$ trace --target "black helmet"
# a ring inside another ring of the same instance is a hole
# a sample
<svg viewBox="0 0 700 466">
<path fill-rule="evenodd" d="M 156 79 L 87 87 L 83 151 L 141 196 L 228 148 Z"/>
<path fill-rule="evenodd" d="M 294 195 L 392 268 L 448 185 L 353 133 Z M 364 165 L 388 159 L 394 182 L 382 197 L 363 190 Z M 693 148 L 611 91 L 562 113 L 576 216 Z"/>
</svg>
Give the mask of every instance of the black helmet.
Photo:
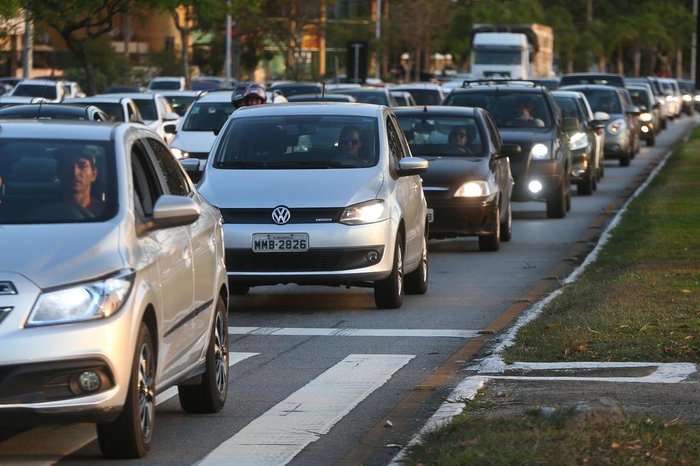
<svg viewBox="0 0 700 466">
<path fill-rule="evenodd" d="M 261 85 L 257 84 L 250 84 L 246 90 L 244 96 L 244 97 L 253 96 L 257 96 L 261 98 L 266 101 L 267 99 L 266 94 L 264 89 Z"/>
<path fill-rule="evenodd" d="M 245 88 L 235 90 L 232 94 L 232 103 L 236 109 L 241 106 L 242 106 L 244 98 L 245 98 Z"/>
</svg>

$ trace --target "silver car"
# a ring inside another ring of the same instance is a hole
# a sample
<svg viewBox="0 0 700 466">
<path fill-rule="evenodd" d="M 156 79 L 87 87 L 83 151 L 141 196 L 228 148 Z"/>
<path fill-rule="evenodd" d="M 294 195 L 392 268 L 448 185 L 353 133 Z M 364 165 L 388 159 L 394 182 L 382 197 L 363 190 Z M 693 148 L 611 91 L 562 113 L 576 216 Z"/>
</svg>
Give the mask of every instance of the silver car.
<svg viewBox="0 0 700 466">
<path fill-rule="evenodd" d="M 141 124 L 97 124 L 54 122 L 3 122 L 0 145 L 0 296 L 0 422 L 10 422 L 17 418 L 42 418 L 96 422 L 101 451 L 108 457 L 143 457 L 150 447 L 154 428 L 155 394 L 177 384 L 181 404 L 186 412 L 216 412 L 224 406 L 228 388 L 227 286 L 220 213 L 200 197 L 162 140 Z"/>
<path fill-rule="evenodd" d="M 246 294 L 250 286 L 286 283 L 336 285 L 368 285 L 374 287 L 375 302 L 379 308 L 397 308 L 402 304 L 404 289 L 408 293 L 423 294 L 427 289 L 428 273 L 426 204 L 419 175 L 429 167 L 426 160 L 413 157 L 394 114 L 386 107 L 377 105 L 300 103 L 256 106 L 239 109 L 227 121 L 212 148 L 199 186 L 201 194 L 221 210 L 223 215 L 227 267 L 232 293 Z M 191 170 L 198 168 L 197 160 L 181 160 Z"/>
</svg>

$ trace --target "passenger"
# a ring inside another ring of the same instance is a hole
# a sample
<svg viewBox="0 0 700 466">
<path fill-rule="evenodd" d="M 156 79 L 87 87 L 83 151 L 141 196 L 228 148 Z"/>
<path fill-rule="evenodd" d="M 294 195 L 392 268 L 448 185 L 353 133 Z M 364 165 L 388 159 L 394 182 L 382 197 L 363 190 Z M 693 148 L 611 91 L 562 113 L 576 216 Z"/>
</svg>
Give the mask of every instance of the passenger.
<svg viewBox="0 0 700 466">
<path fill-rule="evenodd" d="M 341 132 L 338 145 L 339 145 L 339 151 L 341 155 L 345 155 L 353 157 L 359 157 L 363 142 L 360 135 L 359 127 L 351 125 L 343 128 Z"/>
<path fill-rule="evenodd" d="M 260 105 L 265 104 L 267 100 L 265 90 L 261 85 L 257 84 L 252 84 L 248 86 L 245 92 L 242 106 L 249 106 Z"/>
<path fill-rule="evenodd" d="M 58 166 L 57 170 L 59 179 L 66 199 L 78 205 L 82 212 L 87 212 L 86 217 L 96 217 L 102 214 L 105 207 L 104 200 L 93 195 L 92 190 L 93 183 L 97 180 L 99 175 L 95 155 L 88 150 L 84 150 L 82 153 L 62 156 L 58 157 Z"/>
<path fill-rule="evenodd" d="M 516 105 L 518 109 L 519 116 L 512 122 L 514 126 L 525 126 L 544 127 L 544 123 L 541 119 L 535 118 L 533 114 L 534 110 L 534 103 L 531 98 L 523 97 L 516 100 Z"/>
</svg>

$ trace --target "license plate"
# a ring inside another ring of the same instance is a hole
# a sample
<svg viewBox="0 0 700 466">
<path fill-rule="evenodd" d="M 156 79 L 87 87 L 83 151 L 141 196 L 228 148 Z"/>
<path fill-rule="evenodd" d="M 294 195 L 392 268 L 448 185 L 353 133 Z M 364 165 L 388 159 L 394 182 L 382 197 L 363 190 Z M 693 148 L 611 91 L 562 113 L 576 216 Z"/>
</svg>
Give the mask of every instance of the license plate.
<svg viewBox="0 0 700 466">
<path fill-rule="evenodd" d="M 432 208 L 428 208 L 427 211 L 427 217 L 428 223 L 433 223 L 434 219 L 434 211 Z"/>
<path fill-rule="evenodd" d="M 309 236 L 305 233 L 281 234 L 272 234 L 258 233 L 253 235 L 252 240 L 252 248 L 253 252 L 304 252 L 309 250 Z"/>
</svg>

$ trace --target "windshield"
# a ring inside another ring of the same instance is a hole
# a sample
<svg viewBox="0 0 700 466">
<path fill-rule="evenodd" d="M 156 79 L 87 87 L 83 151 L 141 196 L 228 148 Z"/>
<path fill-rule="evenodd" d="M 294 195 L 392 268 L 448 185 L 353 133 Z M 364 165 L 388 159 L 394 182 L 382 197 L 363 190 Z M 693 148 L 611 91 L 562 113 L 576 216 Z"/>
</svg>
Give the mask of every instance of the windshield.
<svg viewBox="0 0 700 466">
<path fill-rule="evenodd" d="M 648 110 L 652 108 L 653 106 L 650 99 L 649 95 L 645 89 L 628 88 L 628 91 L 632 99 L 633 103 L 641 108 L 643 106 Z"/>
<path fill-rule="evenodd" d="M 541 92 L 509 92 L 504 90 L 494 91 L 487 90 L 483 92 L 457 92 L 449 95 L 445 105 L 477 107 L 484 108 L 490 112 L 499 128 L 516 128 L 520 127 L 543 128 L 551 128 L 554 123 L 550 108 Z"/>
<path fill-rule="evenodd" d="M 167 96 L 165 97 L 171 106 L 173 111 L 180 116 L 184 116 L 184 115 L 191 104 L 196 100 L 196 96 L 189 96 L 181 95 L 183 96 L 177 95 L 179 96 Z"/>
<path fill-rule="evenodd" d="M 187 131 L 212 131 L 216 132 L 220 131 L 229 116 L 235 110 L 231 102 L 197 102 L 192 108 L 185 120 L 182 130 Z"/>
<path fill-rule="evenodd" d="M 442 101 L 440 92 L 438 90 L 424 89 L 410 89 L 407 90 L 413 97 L 417 105 L 440 105 Z"/>
<path fill-rule="evenodd" d="M 141 115 L 143 121 L 151 121 L 158 120 L 158 116 L 155 101 L 150 99 L 133 99 L 138 108 Z"/>
<path fill-rule="evenodd" d="M 397 115 L 402 129 L 409 143 L 413 156 L 449 156 L 460 157 L 477 155 L 482 156 L 486 155 L 476 120 L 470 117 L 458 116 L 427 116 L 423 114 L 409 115 Z"/>
<path fill-rule="evenodd" d="M 596 112 L 601 111 L 610 114 L 619 114 L 623 113 L 621 104 L 615 92 L 603 90 L 586 89 L 582 91 L 586 96 L 593 111 Z"/>
<path fill-rule="evenodd" d="M 576 98 L 572 97 L 556 96 L 554 98 L 561 111 L 563 117 L 572 117 L 576 118 L 581 122 L 585 121 L 585 117 L 580 108 L 577 104 Z"/>
<path fill-rule="evenodd" d="M 57 91 L 55 86 L 31 84 L 18 84 L 12 92 L 12 96 L 27 97 L 42 97 L 47 99 L 54 100 L 57 98 Z"/>
<path fill-rule="evenodd" d="M 105 142 L 8 139 L 0 141 L 0 224 L 67 223 L 105 221 L 116 214 L 116 181 L 114 157 L 111 144 Z"/>
<path fill-rule="evenodd" d="M 520 65 L 522 61 L 522 55 L 520 50 L 514 49 L 513 50 L 509 49 L 476 49 L 474 52 L 474 63 L 480 65 Z"/>
<path fill-rule="evenodd" d="M 368 117 L 325 115 L 292 115 L 242 118 L 233 118 L 221 137 L 221 143 L 217 146 L 213 164 L 217 168 L 272 169 L 304 169 L 359 168 L 369 167 L 377 164 L 379 154 L 378 145 L 378 132 L 376 118 Z"/>
</svg>

